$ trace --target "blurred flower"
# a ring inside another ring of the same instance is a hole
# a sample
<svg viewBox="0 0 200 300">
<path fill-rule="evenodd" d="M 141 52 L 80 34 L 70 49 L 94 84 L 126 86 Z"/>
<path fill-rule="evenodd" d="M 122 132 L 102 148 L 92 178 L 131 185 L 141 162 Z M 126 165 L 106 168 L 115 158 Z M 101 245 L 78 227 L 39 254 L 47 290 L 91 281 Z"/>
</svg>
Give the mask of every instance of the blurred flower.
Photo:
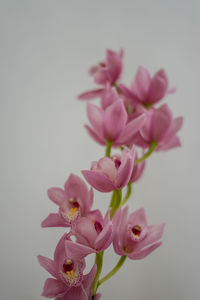
<svg viewBox="0 0 200 300">
<path fill-rule="evenodd" d="M 148 71 L 148 70 L 141 66 L 140 65 L 137 72 L 134 80 L 130 88 L 128 88 L 124 85 L 120 84 L 120 89 L 124 95 L 130 98 L 135 103 L 142 104 L 147 108 L 163 99 L 166 94 L 175 92 L 175 89 L 168 89 L 168 79 L 165 70 L 162 69 L 156 72 L 152 79 Z"/>
<path fill-rule="evenodd" d="M 153 143 L 157 144 L 156 150 L 167 150 L 181 145 L 180 138 L 175 134 L 181 129 L 183 122 L 183 117 L 178 117 L 173 119 L 172 113 L 170 109 L 167 104 L 163 104 L 160 108 L 156 109 L 153 108 L 148 111 L 147 110 L 145 123 L 143 126 L 133 138 L 132 143 L 137 145 L 143 148 L 147 148 Z"/>
<path fill-rule="evenodd" d="M 100 62 L 99 64 L 94 66 L 90 68 L 89 73 L 94 77 L 94 81 L 98 84 L 105 86 L 108 84 L 111 85 L 115 85 L 118 80 L 120 79 L 122 71 L 123 66 L 122 63 L 123 54 L 123 50 L 122 50 L 118 53 L 108 49 L 106 52 L 106 56 L 105 61 Z M 82 100 L 89 100 L 98 97 L 102 96 L 102 94 L 104 91 L 104 87 L 102 88 L 93 90 L 85 92 L 79 95 L 78 98 Z"/>
<path fill-rule="evenodd" d="M 118 146 L 128 144 L 136 132 L 141 128 L 144 123 L 145 119 L 145 115 L 141 113 L 129 122 L 128 121 L 128 116 L 122 100 L 118 100 L 109 106 L 104 110 L 95 105 L 88 103 L 87 106 L 87 112 L 88 118 L 93 128 L 87 125 L 85 126 L 88 132 L 93 139 L 101 145 L 105 145 L 107 141 L 111 141 L 114 146 Z"/>
</svg>

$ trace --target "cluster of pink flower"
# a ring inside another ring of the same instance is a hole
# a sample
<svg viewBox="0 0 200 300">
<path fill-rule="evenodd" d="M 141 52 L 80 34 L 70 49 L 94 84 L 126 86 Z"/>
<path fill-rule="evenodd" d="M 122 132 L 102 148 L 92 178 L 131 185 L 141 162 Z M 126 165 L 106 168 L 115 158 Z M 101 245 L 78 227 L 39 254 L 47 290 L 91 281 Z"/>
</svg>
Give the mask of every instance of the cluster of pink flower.
<svg viewBox="0 0 200 300">
<path fill-rule="evenodd" d="M 90 69 L 90 74 L 94 77 L 94 81 L 102 87 L 82 94 L 78 97 L 83 100 L 89 100 L 100 97 L 101 101 L 101 107 L 87 102 L 87 114 L 91 126 L 86 125 L 87 130 L 92 138 L 100 144 L 106 146 L 106 156 L 91 164 L 91 169 L 82 171 L 83 176 L 92 187 L 101 192 L 112 192 L 109 208 L 104 217 L 98 209 L 92 211 L 93 199 L 93 190 L 88 188 L 82 179 L 74 174 L 70 175 L 63 189 L 56 187 L 48 189 L 48 196 L 59 208 L 57 213 L 51 213 L 42 223 L 42 227 L 69 227 L 70 231 L 61 238 L 55 250 L 53 260 L 42 256 L 38 256 L 39 263 L 55 278 L 48 278 L 45 282 L 42 295 L 48 298 L 54 298 L 58 300 L 98 300 L 101 296 L 97 291 L 99 286 L 115 274 L 123 264 L 127 257 L 132 260 L 143 259 L 161 245 L 161 238 L 163 234 L 164 224 L 148 225 L 145 210 L 141 208 L 132 213 L 128 213 L 128 206 L 123 208 L 130 196 L 132 183 L 140 179 L 145 167 L 145 159 L 154 151 L 167 150 L 181 145 L 177 134 L 182 125 L 183 119 L 180 117 L 173 119 L 171 111 L 165 103 L 157 108 L 156 104 L 163 99 L 166 94 L 174 92 L 174 89 L 169 89 L 167 76 L 164 70 L 159 70 L 152 78 L 145 68 L 139 67 L 133 82 L 129 88 L 120 82 L 122 68 L 123 50 L 118 53 L 107 49 L 105 60 Z M 117 264 L 107 275 L 100 279 L 103 262 L 103 253 L 112 243 L 115 253 L 121 257 Z M 96 254 L 95 264 L 87 275 L 83 275 L 85 264 L 85 257 L 92 253 Z M 122 153 L 111 156 L 112 147 L 121 149 Z M 136 146 L 141 147 L 141 156 L 136 151 Z M 126 194 L 122 198 L 122 190 L 126 186 Z M 75 236 L 76 242 L 71 238 Z"/>
</svg>

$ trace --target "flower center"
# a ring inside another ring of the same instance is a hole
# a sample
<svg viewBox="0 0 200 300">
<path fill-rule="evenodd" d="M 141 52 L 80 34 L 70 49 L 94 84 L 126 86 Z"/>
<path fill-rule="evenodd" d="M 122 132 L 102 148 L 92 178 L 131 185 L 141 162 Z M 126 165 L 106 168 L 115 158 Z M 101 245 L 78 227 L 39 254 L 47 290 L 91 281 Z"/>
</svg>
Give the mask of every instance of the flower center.
<svg viewBox="0 0 200 300">
<path fill-rule="evenodd" d="M 137 225 L 132 228 L 132 232 L 134 236 L 136 239 L 139 238 L 142 231 L 142 229 L 141 225 Z"/>
<path fill-rule="evenodd" d="M 72 260 L 68 259 L 67 259 L 63 265 L 63 269 L 64 273 L 68 274 L 73 272 L 74 264 Z"/>
<path fill-rule="evenodd" d="M 99 65 L 100 67 L 105 68 L 106 66 L 107 65 L 103 62 L 100 62 Z"/>
<path fill-rule="evenodd" d="M 79 204 L 76 200 L 76 199 L 71 197 L 69 200 L 69 201 L 73 208 L 79 208 Z"/>
<path fill-rule="evenodd" d="M 113 160 L 115 164 L 116 169 L 118 169 L 120 167 L 121 163 L 121 161 L 118 157 L 114 156 L 113 159 Z"/>
<path fill-rule="evenodd" d="M 95 221 L 94 224 L 95 230 L 96 230 L 98 234 L 102 231 L 103 228 L 101 224 L 99 223 L 101 222 Z"/>
</svg>

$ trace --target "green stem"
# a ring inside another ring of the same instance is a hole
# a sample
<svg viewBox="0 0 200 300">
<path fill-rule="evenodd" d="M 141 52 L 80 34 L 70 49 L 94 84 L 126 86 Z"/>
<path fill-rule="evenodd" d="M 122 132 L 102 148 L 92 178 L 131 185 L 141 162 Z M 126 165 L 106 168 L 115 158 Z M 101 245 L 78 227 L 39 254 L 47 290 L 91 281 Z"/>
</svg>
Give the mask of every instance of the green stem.
<svg viewBox="0 0 200 300">
<path fill-rule="evenodd" d="M 102 251 L 103 252 L 96 253 L 96 258 L 95 262 L 97 266 L 97 272 L 94 279 L 92 286 L 92 290 L 93 298 L 95 297 L 98 286 L 98 281 L 101 273 L 103 262 L 103 256 L 104 252 Z"/>
<path fill-rule="evenodd" d="M 105 155 L 106 157 L 110 157 L 111 149 L 112 145 L 112 141 L 108 140 L 107 139 L 106 146 L 106 151 Z"/>
<path fill-rule="evenodd" d="M 125 196 L 122 202 L 121 201 L 121 206 L 122 206 L 127 202 L 131 195 L 132 191 L 132 182 L 129 182 L 127 186 L 127 191 Z"/>
<path fill-rule="evenodd" d="M 99 286 L 103 283 L 108 280 L 114 275 L 115 275 L 122 266 L 124 263 L 127 257 L 128 256 L 121 256 L 121 257 L 118 262 L 116 266 L 105 276 L 101 279 L 99 280 L 98 285 Z"/>
<path fill-rule="evenodd" d="M 121 189 L 117 190 L 114 191 L 115 195 L 115 201 L 113 207 L 111 208 L 110 217 L 112 221 L 112 217 L 113 219 L 115 213 L 119 207 L 121 203 L 122 197 L 122 193 Z"/>
<path fill-rule="evenodd" d="M 157 142 L 152 142 L 150 145 L 150 147 L 147 153 L 145 154 L 140 158 L 136 160 L 135 161 L 135 165 L 136 165 L 141 162 L 143 161 L 150 156 L 157 146 Z"/>
<path fill-rule="evenodd" d="M 110 203 L 109 207 L 112 209 L 115 205 L 116 199 L 116 195 L 115 191 L 113 191 L 111 201 L 110 199 Z"/>
</svg>

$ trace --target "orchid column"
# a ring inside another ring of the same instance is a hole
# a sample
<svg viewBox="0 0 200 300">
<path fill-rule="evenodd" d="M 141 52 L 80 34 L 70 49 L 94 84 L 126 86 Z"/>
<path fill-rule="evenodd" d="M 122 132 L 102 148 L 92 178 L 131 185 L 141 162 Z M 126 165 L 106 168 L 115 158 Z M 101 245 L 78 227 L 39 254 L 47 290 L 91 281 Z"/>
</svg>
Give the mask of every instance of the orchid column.
<svg viewBox="0 0 200 300">
<path fill-rule="evenodd" d="M 129 88 L 120 81 L 123 69 L 123 50 L 118 53 L 107 49 L 105 60 L 91 68 L 90 72 L 99 88 L 81 94 L 78 99 L 89 100 L 100 97 L 100 106 L 87 102 L 87 114 L 90 125 L 85 125 L 87 131 L 94 141 L 105 147 L 105 156 L 92 163 L 90 170 L 82 170 L 82 174 L 90 186 L 90 190 L 83 180 L 78 175 L 70 174 L 63 188 L 53 187 L 48 190 L 48 196 L 58 207 L 58 211 L 50 214 L 43 220 L 42 227 L 59 227 L 68 228 L 68 233 L 64 233 L 56 247 L 53 260 L 42 256 L 38 256 L 39 263 L 55 278 L 49 278 L 45 281 L 42 296 L 59 300 L 98 300 L 101 296 L 98 292 L 99 287 L 117 273 L 127 259 L 134 260 L 143 259 L 162 244 L 161 240 L 165 224 L 149 225 L 144 207 L 129 213 L 129 209 L 126 205 L 132 193 L 132 185 L 142 177 L 146 166 L 146 160 L 153 152 L 167 150 L 181 145 L 177 133 L 181 128 L 183 120 L 181 116 L 173 120 L 172 113 L 167 104 L 157 105 L 166 95 L 175 91 L 175 89 L 169 89 L 167 76 L 164 70 L 159 70 L 152 78 L 144 66 L 139 68 Z M 112 243 L 115 254 L 119 256 L 118 262 L 109 273 L 101 277 L 104 253 Z M 102 193 L 111 193 L 110 202 L 104 217 L 99 209 L 92 210 L 94 194 L 93 188 Z M 94 264 L 89 274 L 84 274 L 85 260 L 86 255 L 95 255 Z"/>
</svg>

